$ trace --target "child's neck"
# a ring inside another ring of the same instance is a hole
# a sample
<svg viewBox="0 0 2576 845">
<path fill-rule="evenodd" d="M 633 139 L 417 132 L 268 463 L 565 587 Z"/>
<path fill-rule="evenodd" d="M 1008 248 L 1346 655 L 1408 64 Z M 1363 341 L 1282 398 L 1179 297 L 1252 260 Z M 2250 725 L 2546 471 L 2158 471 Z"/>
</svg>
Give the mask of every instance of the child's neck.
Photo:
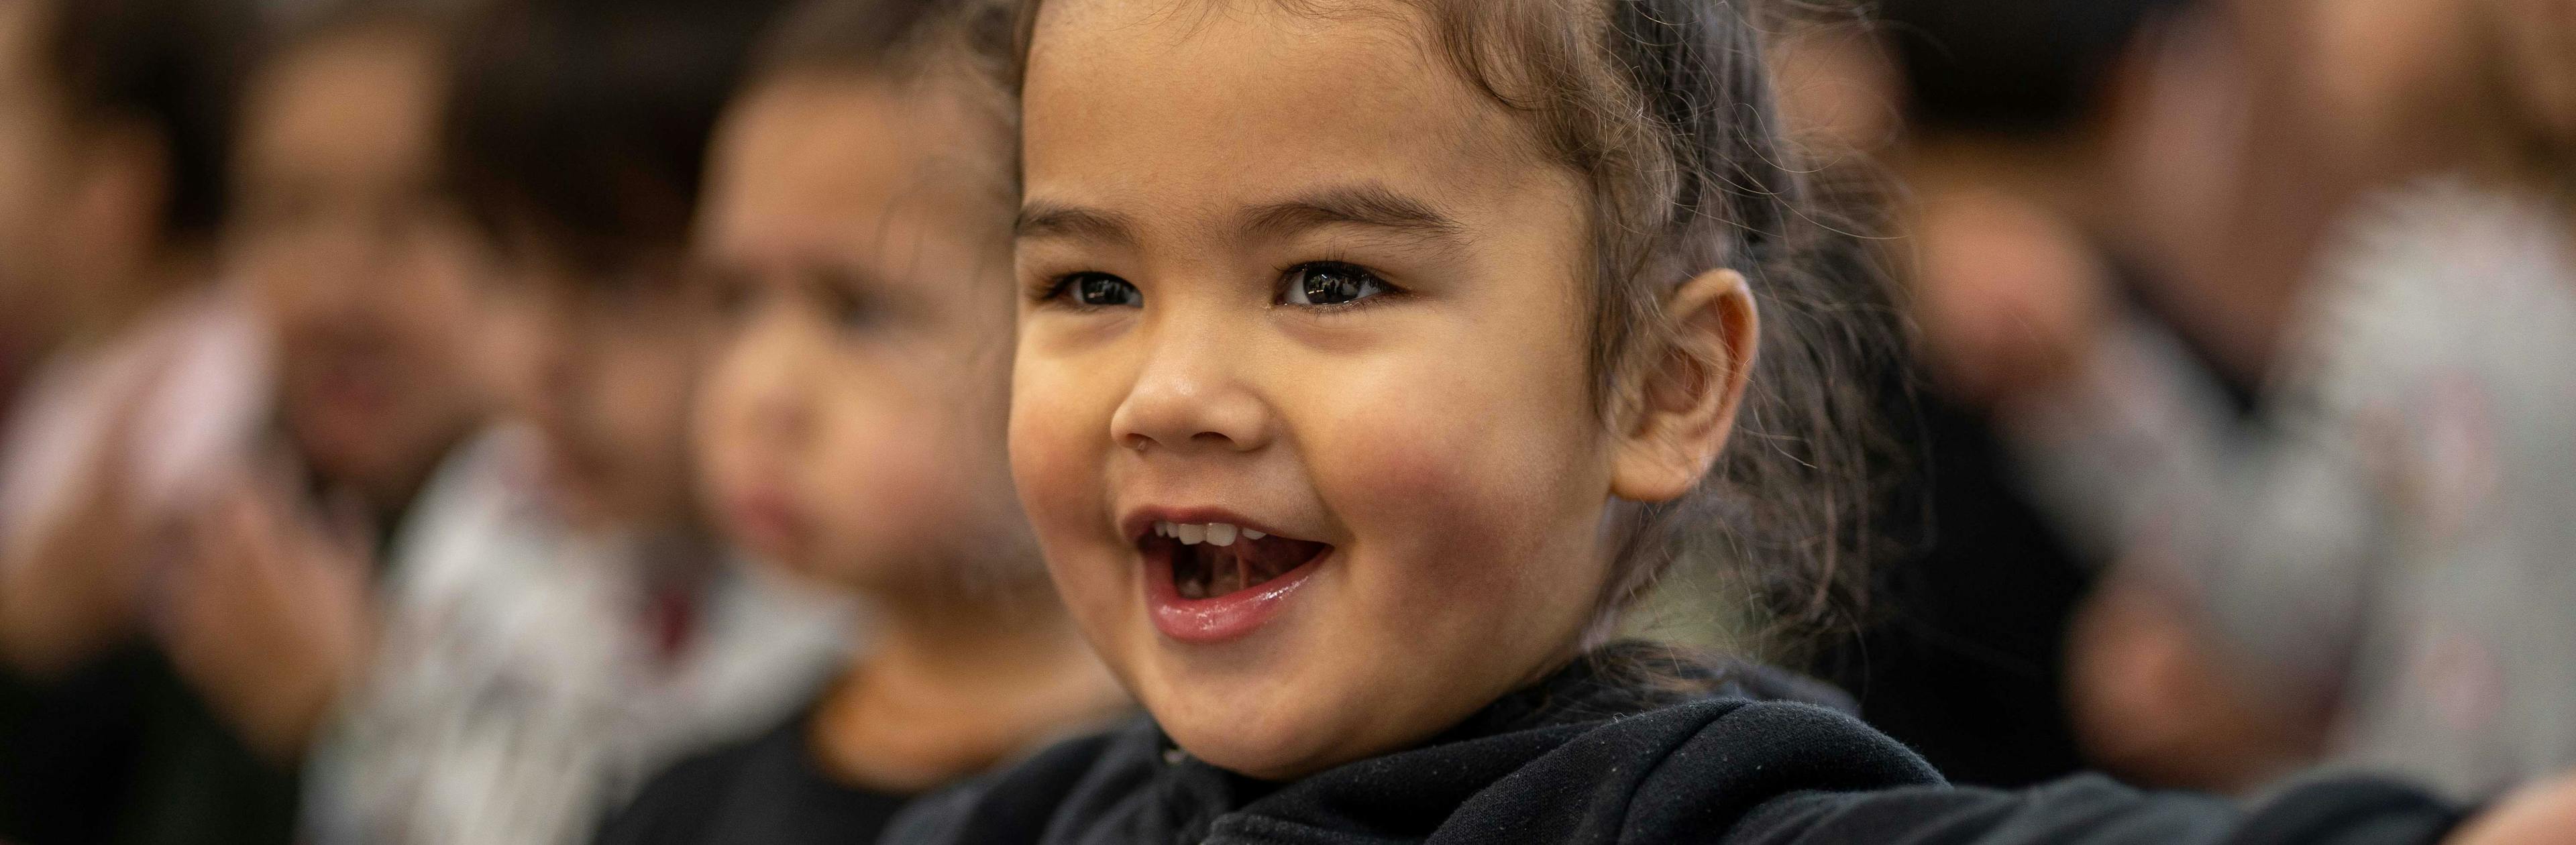
<svg viewBox="0 0 2576 845">
<path fill-rule="evenodd" d="M 993 766 L 1059 732 L 1110 717 L 1125 707 L 1124 695 L 1086 647 L 1066 614 L 1042 584 L 1007 596 L 942 594 L 879 598 L 877 619 L 856 665 L 829 691 L 816 711 L 809 738 L 824 768 L 845 783 L 897 793 L 921 792 Z"/>
</svg>

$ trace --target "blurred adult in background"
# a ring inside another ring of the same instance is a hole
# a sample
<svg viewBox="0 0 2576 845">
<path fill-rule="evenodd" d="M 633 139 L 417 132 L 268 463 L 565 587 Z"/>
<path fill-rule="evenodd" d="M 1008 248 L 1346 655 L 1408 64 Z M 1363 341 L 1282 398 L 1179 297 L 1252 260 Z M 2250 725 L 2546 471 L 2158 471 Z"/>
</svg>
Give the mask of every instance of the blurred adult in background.
<svg viewBox="0 0 2576 845">
<path fill-rule="evenodd" d="M 507 0 L 471 8 L 445 54 L 346 37 L 328 51 L 360 57 L 412 56 L 425 141 L 489 272 L 469 297 L 479 352 L 474 366 L 499 392 L 504 423 L 473 438 L 431 478 L 417 517 L 400 538 L 377 657 L 318 746 L 308 789 L 310 833 L 317 842 L 552 843 L 579 840 L 650 771 L 676 756 L 775 722 L 807 692 L 840 649 L 841 610 L 797 596 L 733 564 L 694 504 L 686 451 L 689 399 L 717 319 L 709 288 L 685 257 L 709 135 L 771 4 L 628 0 Z"/>
</svg>

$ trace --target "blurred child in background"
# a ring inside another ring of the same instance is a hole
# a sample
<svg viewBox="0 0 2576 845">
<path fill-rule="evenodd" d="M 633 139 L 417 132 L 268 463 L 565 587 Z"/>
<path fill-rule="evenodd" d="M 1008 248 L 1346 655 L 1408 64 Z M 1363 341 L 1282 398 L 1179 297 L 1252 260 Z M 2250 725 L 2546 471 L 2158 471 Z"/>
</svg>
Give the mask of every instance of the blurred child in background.
<svg viewBox="0 0 2576 845">
<path fill-rule="evenodd" d="M 668 0 L 515 0 L 478 6 L 458 27 L 454 49 L 432 66 L 438 154 L 491 269 L 473 304 L 483 355 L 475 369 L 490 374 L 514 423 L 477 437 L 440 470 L 425 495 L 423 518 L 407 531 L 377 661 L 330 735 L 311 787 L 311 833 L 324 842 L 576 842 L 650 771 L 682 753 L 771 724 L 807 692 L 839 648 L 839 609 L 802 600 L 729 564 L 726 548 L 706 531 L 692 496 L 685 437 L 690 395 L 717 320 L 708 287 L 684 254 L 709 135 L 769 5 Z"/>
<path fill-rule="evenodd" d="M 968 51 L 967 37 L 1008 38 L 1010 18 L 999 4 L 887 0 L 827 0 L 790 17 L 763 70 L 731 110 L 718 139 L 699 243 L 712 270 L 729 284 L 733 331 L 699 402 L 697 437 L 703 487 L 732 538 L 803 578 L 862 599 L 872 612 L 855 662 L 804 712 L 760 738 L 698 757 L 666 773 L 602 833 L 603 843 L 871 842 L 902 801 L 1036 748 L 1037 744 L 1125 710 L 1124 697 L 1085 647 L 1055 598 L 1011 492 L 1004 447 L 1013 315 L 1010 244 L 1014 123 L 996 74 Z"/>
<path fill-rule="evenodd" d="M 275 413 L 295 466 L 255 466 L 195 525 L 169 600 L 173 655 L 253 745 L 281 761 L 299 761 L 341 694 L 368 660 L 377 622 L 372 593 L 381 560 L 400 555 L 391 543 L 405 525 L 433 468 L 480 421 L 485 399 L 463 362 L 472 262 L 461 221 L 440 192 L 436 155 L 437 29 L 426 21 L 369 17 L 345 9 L 332 18 L 295 25 L 248 80 L 234 171 L 237 188 L 226 257 L 229 274 L 254 291 L 274 340 Z"/>
</svg>

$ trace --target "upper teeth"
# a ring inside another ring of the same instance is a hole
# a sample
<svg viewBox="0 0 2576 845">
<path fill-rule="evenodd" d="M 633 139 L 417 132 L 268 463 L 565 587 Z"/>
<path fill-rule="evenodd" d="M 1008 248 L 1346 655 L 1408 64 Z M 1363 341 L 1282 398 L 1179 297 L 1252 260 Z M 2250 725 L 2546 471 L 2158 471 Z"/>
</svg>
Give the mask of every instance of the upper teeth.
<svg viewBox="0 0 2576 845">
<path fill-rule="evenodd" d="M 1177 539 L 1186 546 L 1206 543 L 1221 547 L 1232 545 L 1238 537 L 1248 540 L 1257 540 L 1268 536 L 1263 532 L 1226 523 L 1176 523 L 1159 521 L 1154 524 L 1153 530 L 1157 536 Z"/>
</svg>

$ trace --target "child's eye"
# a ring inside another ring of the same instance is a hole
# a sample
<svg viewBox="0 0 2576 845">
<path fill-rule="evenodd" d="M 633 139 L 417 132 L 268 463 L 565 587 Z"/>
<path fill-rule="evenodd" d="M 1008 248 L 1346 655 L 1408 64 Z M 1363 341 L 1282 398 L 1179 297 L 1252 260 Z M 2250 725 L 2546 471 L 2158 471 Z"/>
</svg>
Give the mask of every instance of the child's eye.
<svg viewBox="0 0 2576 845">
<path fill-rule="evenodd" d="M 720 316 L 729 319 L 738 319 L 751 309 L 755 295 L 750 281 L 737 274 L 719 272 L 709 274 L 708 283 L 713 305 Z"/>
<path fill-rule="evenodd" d="M 1115 276 L 1094 272 L 1081 272 L 1062 277 L 1057 283 L 1053 297 L 1070 299 L 1073 304 L 1082 307 L 1139 307 L 1143 304 L 1141 292 L 1130 282 Z"/>
<path fill-rule="evenodd" d="M 860 328 L 871 322 L 877 315 L 876 303 L 865 293 L 863 283 L 857 275 L 845 270 L 824 270 L 814 282 L 815 302 L 821 306 L 830 320 L 841 328 Z"/>
<path fill-rule="evenodd" d="M 873 314 L 866 301 L 861 297 L 843 288 L 827 288 L 821 298 L 828 316 L 835 324 L 845 328 L 853 328 L 863 326 Z"/>
<path fill-rule="evenodd" d="M 1353 265 L 1337 262 L 1314 262 L 1291 268 L 1285 275 L 1280 301 L 1286 305 L 1331 306 L 1346 305 L 1393 291 L 1393 287 L 1370 271 Z"/>
</svg>

